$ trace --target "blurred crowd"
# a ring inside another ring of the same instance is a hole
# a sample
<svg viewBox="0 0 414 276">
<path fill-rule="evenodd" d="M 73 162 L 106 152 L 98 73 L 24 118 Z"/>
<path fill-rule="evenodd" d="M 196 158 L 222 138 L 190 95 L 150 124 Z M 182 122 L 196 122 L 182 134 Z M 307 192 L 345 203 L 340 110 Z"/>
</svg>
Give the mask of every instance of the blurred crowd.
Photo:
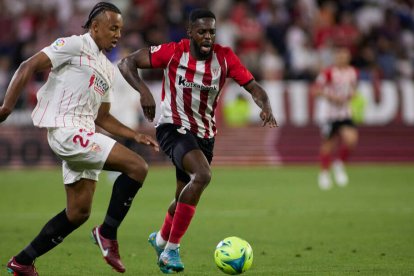
<svg viewBox="0 0 414 276">
<path fill-rule="evenodd" d="M 288 79 L 313 80 L 320 70 L 332 63 L 332 49 L 336 44 L 349 48 L 353 56 L 352 63 L 360 70 L 360 78 L 366 80 L 413 78 L 414 64 L 414 1 L 406 0 L 252 0 L 237 1 L 203 0 L 112 0 L 123 12 L 124 24 L 123 37 L 118 47 L 109 54 L 109 58 L 115 62 L 128 53 L 142 47 L 173 41 L 186 37 L 187 20 L 190 10 L 201 7 L 211 9 L 217 15 L 217 33 L 216 42 L 232 47 L 249 69 L 259 81 Z M 0 101 L 3 96 L 12 74 L 21 62 L 59 37 L 85 33 L 81 26 L 85 23 L 91 8 L 97 1 L 85 0 L 0 0 Z M 161 72 L 152 71 L 144 74 L 146 79 L 157 80 L 161 78 Z M 36 76 L 30 89 L 37 91 L 37 85 L 45 79 L 45 74 Z M 34 101 L 34 93 L 28 94 Z"/>
</svg>

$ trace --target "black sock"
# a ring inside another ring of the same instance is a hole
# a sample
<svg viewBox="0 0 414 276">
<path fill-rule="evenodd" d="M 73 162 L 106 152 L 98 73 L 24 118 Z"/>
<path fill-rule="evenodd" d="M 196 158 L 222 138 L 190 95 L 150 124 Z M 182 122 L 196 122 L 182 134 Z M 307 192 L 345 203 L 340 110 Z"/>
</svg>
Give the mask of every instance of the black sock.
<svg viewBox="0 0 414 276">
<path fill-rule="evenodd" d="M 16 261 L 20 264 L 24 265 L 28 265 L 32 264 L 35 259 L 40 256 L 49 251 L 62 242 L 65 237 L 69 235 L 73 231 L 80 226 L 72 224 L 69 220 L 68 220 L 65 209 L 49 221 L 42 229 L 36 238 L 22 251 L 15 257 Z"/>
<path fill-rule="evenodd" d="M 110 202 L 106 216 L 104 222 L 100 228 L 100 232 L 105 238 L 113 240 L 117 239 L 117 230 L 119 226 L 125 217 L 137 192 L 143 185 L 139 182 L 134 180 L 125 174 L 121 174 L 115 181 Z"/>
</svg>

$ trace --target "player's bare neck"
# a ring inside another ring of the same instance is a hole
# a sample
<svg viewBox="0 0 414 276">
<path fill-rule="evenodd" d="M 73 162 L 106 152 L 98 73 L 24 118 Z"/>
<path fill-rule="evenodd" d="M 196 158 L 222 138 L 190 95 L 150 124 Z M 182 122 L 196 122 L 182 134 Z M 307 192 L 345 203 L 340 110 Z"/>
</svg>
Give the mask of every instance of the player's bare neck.
<svg viewBox="0 0 414 276">
<path fill-rule="evenodd" d="M 101 46 L 100 47 L 99 39 L 96 35 L 92 30 L 89 30 L 89 33 L 92 39 L 93 39 L 97 46 L 100 52 L 101 51 L 103 50 Z"/>
</svg>

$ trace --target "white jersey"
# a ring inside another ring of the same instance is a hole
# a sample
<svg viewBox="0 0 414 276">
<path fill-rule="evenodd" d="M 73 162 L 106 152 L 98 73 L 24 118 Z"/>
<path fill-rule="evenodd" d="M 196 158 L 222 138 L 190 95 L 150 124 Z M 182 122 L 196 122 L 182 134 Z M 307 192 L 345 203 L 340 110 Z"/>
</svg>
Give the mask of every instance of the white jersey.
<svg viewBox="0 0 414 276">
<path fill-rule="evenodd" d="M 32 117 L 34 125 L 40 127 L 77 127 L 92 131 L 96 130 L 94 120 L 95 120 L 100 106 L 102 102 L 111 102 L 112 96 L 114 73 L 114 66 L 100 50 L 88 32 L 83 35 L 60 38 L 50 45 L 41 50 L 50 58 L 52 64 L 52 68 L 47 81 L 40 89 L 37 94 L 37 104 L 32 113 Z"/>
</svg>

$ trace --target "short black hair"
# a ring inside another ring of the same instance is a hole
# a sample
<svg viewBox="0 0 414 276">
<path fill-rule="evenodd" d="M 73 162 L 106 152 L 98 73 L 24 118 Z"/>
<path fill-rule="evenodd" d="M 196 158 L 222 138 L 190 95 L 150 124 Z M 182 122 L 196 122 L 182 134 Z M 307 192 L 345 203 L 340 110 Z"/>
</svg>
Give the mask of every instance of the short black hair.
<svg viewBox="0 0 414 276">
<path fill-rule="evenodd" d="M 94 6 L 89 14 L 87 22 L 82 26 L 82 28 L 87 29 L 89 29 L 94 18 L 101 13 L 107 11 L 111 11 L 116 13 L 121 14 L 121 12 L 118 7 L 117 8 L 114 4 L 107 2 L 99 2 Z"/>
<path fill-rule="evenodd" d="M 190 12 L 189 19 L 190 23 L 194 23 L 197 19 L 204 18 L 212 18 L 216 20 L 214 13 L 209 10 L 203 9 L 195 9 Z"/>
</svg>

